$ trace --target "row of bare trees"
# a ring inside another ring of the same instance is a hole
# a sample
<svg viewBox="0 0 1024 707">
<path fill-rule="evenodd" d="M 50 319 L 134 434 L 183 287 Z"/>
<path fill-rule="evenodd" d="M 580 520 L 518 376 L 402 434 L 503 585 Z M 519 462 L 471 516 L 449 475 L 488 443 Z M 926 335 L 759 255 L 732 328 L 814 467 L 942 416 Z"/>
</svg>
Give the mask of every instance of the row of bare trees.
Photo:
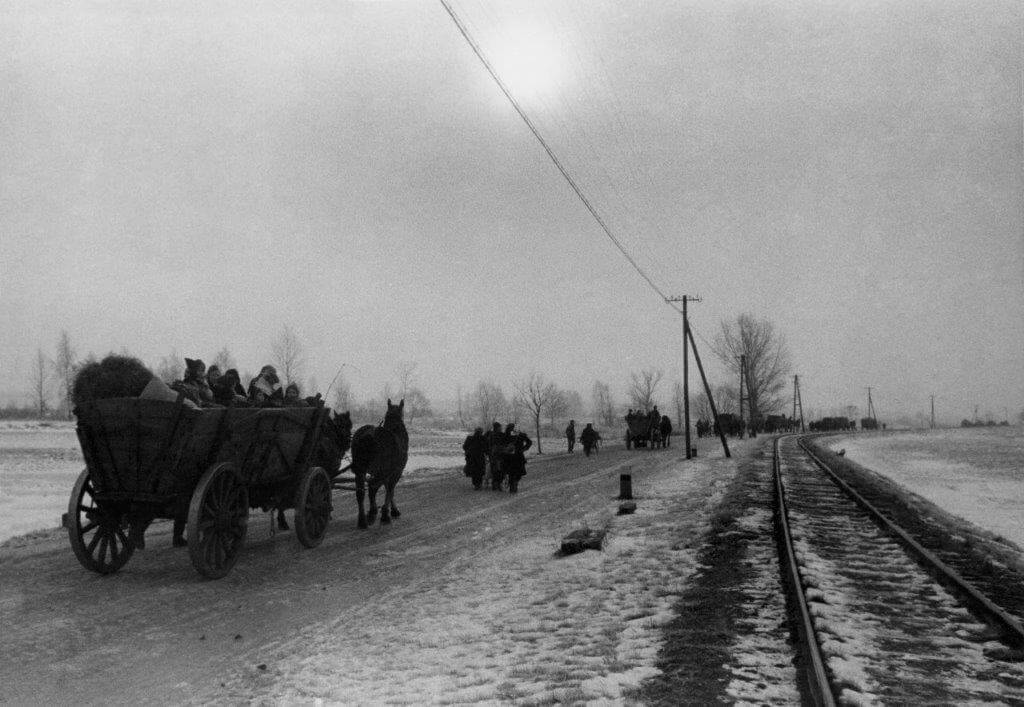
<svg viewBox="0 0 1024 707">
<path fill-rule="evenodd" d="M 487 427 L 494 421 L 518 422 L 528 418 L 539 440 L 543 422 L 556 433 L 570 417 L 578 418 L 589 412 L 597 426 L 609 429 L 619 425 L 624 410 L 615 401 L 608 383 L 594 381 L 588 412 L 579 393 L 562 388 L 542 374 L 535 371 L 516 383 L 509 397 L 497 383 L 481 380 L 467 397 L 459 389 L 456 402 L 458 423 L 463 429 L 477 425 Z M 712 392 L 718 412 L 736 412 L 739 407 L 738 392 L 741 354 L 747 361 L 749 393 L 754 409 L 764 414 L 781 411 L 787 378 L 792 366 L 784 338 L 769 321 L 744 313 L 735 319 L 722 322 L 712 344 L 712 351 L 730 373 L 730 382 L 714 385 Z M 386 383 L 378 398 L 356 401 L 342 366 L 329 386 L 330 401 L 337 410 L 351 410 L 356 419 L 375 419 L 385 398 L 403 398 L 408 424 L 432 414 L 431 403 L 420 384 L 415 362 L 400 362 L 396 368 L 396 387 Z M 39 349 L 32 366 L 31 393 L 38 415 L 46 415 L 53 392 L 57 392 L 59 412 L 70 416 L 72 385 L 79 366 L 94 356 L 80 361 L 67 331 L 62 330 L 52 359 Z M 307 371 L 308 359 L 300 338 L 286 325 L 271 343 L 271 359 L 285 383 L 299 382 Z M 648 411 L 659 402 L 659 390 L 665 375 L 658 368 L 631 372 L 627 390 L 627 406 Z M 173 351 L 159 360 L 153 372 L 167 382 L 180 379 L 184 371 L 184 357 Z M 699 385 L 692 401 L 691 418 L 712 418 L 708 396 Z M 239 367 L 230 350 L 225 346 L 208 361 L 224 370 Z M 683 388 L 677 380 L 670 394 L 677 421 L 683 418 Z M 308 380 L 306 392 L 318 392 L 315 379 Z M 243 380 L 252 373 L 244 370 Z"/>
</svg>

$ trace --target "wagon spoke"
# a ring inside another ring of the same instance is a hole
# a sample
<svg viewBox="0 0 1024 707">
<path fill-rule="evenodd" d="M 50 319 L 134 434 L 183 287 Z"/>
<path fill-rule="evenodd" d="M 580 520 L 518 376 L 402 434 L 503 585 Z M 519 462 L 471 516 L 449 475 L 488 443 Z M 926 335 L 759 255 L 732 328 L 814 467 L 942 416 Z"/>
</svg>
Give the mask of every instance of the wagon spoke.
<svg viewBox="0 0 1024 707">
<path fill-rule="evenodd" d="M 103 536 L 102 532 L 97 532 L 90 541 L 87 547 L 87 551 L 89 555 L 92 555 L 98 544 L 100 540 Z"/>
<path fill-rule="evenodd" d="M 100 532 L 101 541 L 97 553 L 97 561 L 102 565 L 108 564 L 105 561 L 110 539 L 109 532 Z"/>
<path fill-rule="evenodd" d="M 109 541 L 108 545 L 110 553 L 110 563 L 112 566 L 119 564 L 120 552 L 120 548 L 117 541 L 117 537 L 115 533 L 111 533 L 109 537 Z"/>
<path fill-rule="evenodd" d="M 100 524 L 96 520 L 91 520 L 84 525 L 80 527 L 80 534 L 84 535 L 92 530 Z"/>
</svg>

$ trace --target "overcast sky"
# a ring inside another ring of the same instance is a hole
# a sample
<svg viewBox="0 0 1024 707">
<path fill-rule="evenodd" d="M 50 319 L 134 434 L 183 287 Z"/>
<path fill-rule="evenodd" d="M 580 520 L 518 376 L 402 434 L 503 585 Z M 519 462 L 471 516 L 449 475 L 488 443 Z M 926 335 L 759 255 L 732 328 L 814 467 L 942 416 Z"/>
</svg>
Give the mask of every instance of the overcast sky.
<svg viewBox="0 0 1024 707">
<path fill-rule="evenodd" d="M 171 352 L 208 359 L 226 345 L 249 372 L 269 360 L 271 342 L 288 324 L 307 348 L 310 373 L 325 387 L 341 366 L 359 396 L 380 392 L 402 362 L 415 362 L 420 384 L 431 398 L 447 398 L 488 378 L 507 388 L 534 370 L 588 397 L 594 379 L 608 382 L 622 395 L 631 370 L 664 370 L 663 406 L 681 367 L 681 320 L 605 235 L 491 79 L 439 2 L 67 3 L 10 1 L 0 7 L 0 386 L 7 400 L 28 390 L 28 368 L 38 346 L 50 355 L 63 328 L 81 353 L 128 350 L 152 365 Z M 940 418 L 1014 414 L 1024 406 L 1024 132 L 1022 124 L 1022 5 L 1018 2 L 700 2 L 558 1 L 501 3 L 460 0 L 453 7 L 624 248 L 663 293 L 704 297 L 690 308 L 698 346 L 714 380 L 727 380 L 708 347 L 720 320 L 746 312 L 772 320 L 789 342 L 806 410 L 864 406 L 869 385 L 880 417 L 926 412 L 933 393 Z"/>
</svg>

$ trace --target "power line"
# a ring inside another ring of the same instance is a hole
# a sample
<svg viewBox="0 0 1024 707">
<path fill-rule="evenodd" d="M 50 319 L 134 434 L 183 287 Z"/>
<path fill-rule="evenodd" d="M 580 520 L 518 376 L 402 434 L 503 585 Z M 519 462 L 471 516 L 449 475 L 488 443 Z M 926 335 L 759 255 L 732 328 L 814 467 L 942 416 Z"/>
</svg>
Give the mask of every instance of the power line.
<svg viewBox="0 0 1024 707">
<path fill-rule="evenodd" d="M 467 28 L 456 14 L 447 0 L 440 0 L 441 4 L 473 51 L 521 118 L 542 146 L 551 160 L 587 209 L 608 237 L 637 272 L 662 299 L 667 302 L 668 298 L 664 293 L 644 271 L 614 235 L 555 154 L 494 69 L 485 57 L 481 49 L 469 33 Z"/>
</svg>

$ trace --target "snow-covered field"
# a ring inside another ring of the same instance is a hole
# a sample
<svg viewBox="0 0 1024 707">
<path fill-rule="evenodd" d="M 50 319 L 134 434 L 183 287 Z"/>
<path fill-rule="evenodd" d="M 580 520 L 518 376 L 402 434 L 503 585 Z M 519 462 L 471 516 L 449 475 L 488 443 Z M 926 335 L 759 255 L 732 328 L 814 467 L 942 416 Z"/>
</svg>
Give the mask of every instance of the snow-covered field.
<svg viewBox="0 0 1024 707">
<path fill-rule="evenodd" d="M 859 435 L 830 438 L 829 445 L 834 450 L 845 448 L 847 458 L 888 477 L 953 514 L 1001 536 L 1024 549 L 1024 428 L 1013 426 L 913 431 L 874 435 Z"/>
</svg>

